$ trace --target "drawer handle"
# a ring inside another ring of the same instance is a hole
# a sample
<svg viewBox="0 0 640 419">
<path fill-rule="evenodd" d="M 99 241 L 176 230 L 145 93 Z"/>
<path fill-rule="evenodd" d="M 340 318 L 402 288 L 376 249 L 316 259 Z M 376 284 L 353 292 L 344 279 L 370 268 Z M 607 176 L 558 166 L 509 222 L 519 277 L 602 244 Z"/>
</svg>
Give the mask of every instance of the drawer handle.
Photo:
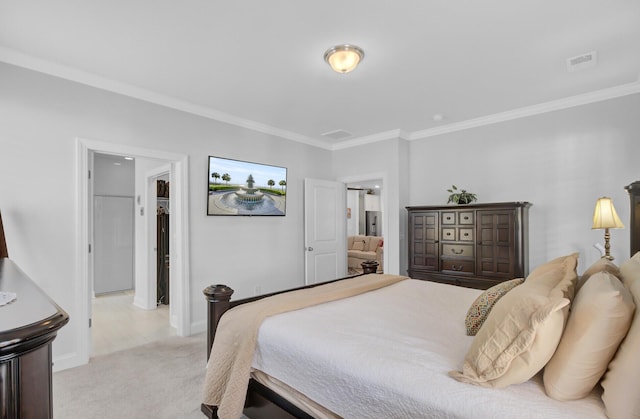
<svg viewBox="0 0 640 419">
<path fill-rule="evenodd" d="M 448 236 L 451 236 L 451 233 L 449 232 L 445 234 Z"/>
<path fill-rule="evenodd" d="M 451 220 L 451 217 L 446 217 L 447 220 Z"/>
<path fill-rule="evenodd" d="M 452 265 L 451 268 L 454 271 L 461 271 L 463 270 L 463 266 L 461 264 L 460 266 Z"/>
<path fill-rule="evenodd" d="M 465 238 L 466 237 L 469 236 L 469 233 L 464 233 Z"/>
<path fill-rule="evenodd" d="M 464 216 L 464 220 L 468 220 L 470 218 L 468 216 Z"/>
<path fill-rule="evenodd" d="M 454 254 L 459 255 L 463 253 L 464 251 L 464 249 L 457 250 L 453 248 L 452 247 L 451 252 Z"/>
</svg>

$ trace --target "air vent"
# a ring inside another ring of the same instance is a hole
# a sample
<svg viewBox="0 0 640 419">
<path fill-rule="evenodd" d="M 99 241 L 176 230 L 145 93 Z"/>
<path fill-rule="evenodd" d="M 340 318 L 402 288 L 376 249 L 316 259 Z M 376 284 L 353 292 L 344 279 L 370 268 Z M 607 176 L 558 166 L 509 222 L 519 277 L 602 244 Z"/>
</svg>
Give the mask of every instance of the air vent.
<svg viewBox="0 0 640 419">
<path fill-rule="evenodd" d="M 597 51 L 593 51 L 588 53 L 583 54 L 573 57 L 567 59 L 567 71 L 572 72 L 581 70 L 595 66 L 597 63 Z"/>
<path fill-rule="evenodd" d="M 333 139 L 334 140 L 342 140 L 353 137 L 353 134 L 344 130 L 340 129 L 332 131 L 321 134 L 322 136 Z"/>
</svg>

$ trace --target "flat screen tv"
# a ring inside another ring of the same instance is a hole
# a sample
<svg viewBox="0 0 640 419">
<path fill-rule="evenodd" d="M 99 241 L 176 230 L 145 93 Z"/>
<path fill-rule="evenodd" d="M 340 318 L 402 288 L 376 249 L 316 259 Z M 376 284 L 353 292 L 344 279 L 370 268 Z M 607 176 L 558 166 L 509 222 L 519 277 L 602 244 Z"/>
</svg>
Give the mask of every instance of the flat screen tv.
<svg viewBox="0 0 640 419">
<path fill-rule="evenodd" d="M 209 156 L 208 168 L 207 215 L 242 216 L 282 216 L 286 215 L 287 168 L 238 160 Z"/>
</svg>

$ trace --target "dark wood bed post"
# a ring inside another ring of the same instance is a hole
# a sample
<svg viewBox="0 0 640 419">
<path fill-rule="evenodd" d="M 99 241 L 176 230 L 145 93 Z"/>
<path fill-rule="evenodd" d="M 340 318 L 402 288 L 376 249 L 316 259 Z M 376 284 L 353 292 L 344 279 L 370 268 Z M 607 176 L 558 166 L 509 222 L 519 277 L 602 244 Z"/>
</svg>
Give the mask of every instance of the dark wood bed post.
<svg viewBox="0 0 640 419">
<path fill-rule="evenodd" d="M 250 378 L 245 405 L 245 413 L 252 418 L 261 419 L 270 419 L 275 417 L 283 419 L 312 419 L 314 418 L 272 390 Z M 211 285 L 204 289 L 203 293 L 206 297 L 208 309 L 207 326 L 207 360 L 209 359 L 217 328 L 223 314 L 228 310 L 239 305 L 259 300 L 263 298 L 295 290 L 311 288 L 349 278 L 349 277 L 309 285 L 233 301 L 230 301 L 234 290 L 225 285 Z M 210 419 L 217 419 L 217 407 L 202 403 L 201 412 Z"/>
<path fill-rule="evenodd" d="M 208 303 L 207 340 L 207 361 L 209 358 L 217 327 L 221 317 L 230 307 L 230 300 L 231 296 L 235 291 L 226 285 L 217 284 L 208 287 L 203 290 L 204 294 Z"/>
</svg>

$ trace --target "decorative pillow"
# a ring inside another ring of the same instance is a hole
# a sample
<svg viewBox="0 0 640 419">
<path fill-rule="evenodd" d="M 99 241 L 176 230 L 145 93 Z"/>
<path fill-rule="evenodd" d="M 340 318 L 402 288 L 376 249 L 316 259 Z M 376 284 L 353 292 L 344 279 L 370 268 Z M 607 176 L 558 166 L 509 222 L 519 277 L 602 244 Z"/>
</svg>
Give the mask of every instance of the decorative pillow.
<svg viewBox="0 0 640 419">
<path fill-rule="evenodd" d="M 607 272 L 599 272 L 594 274 L 587 280 L 574 299 L 566 328 L 555 353 L 545 368 L 543 377 L 545 389 L 549 396 L 558 400 L 574 400 L 586 397 L 604 374 L 620 343 L 628 332 L 635 307 L 631 294 L 615 276 Z"/>
<path fill-rule="evenodd" d="M 365 247 L 365 241 L 363 240 L 354 240 L 352 250 L 355 250 L 364 251 Z"/>
<path fill-rule="evenodd" d="M 486 387 L 502 387 L 527 381 L 540 371 L 553 355 L 562 334 L 565 322 L 565 315 L 562 309 L 570 303 L 567 298 L 548 298 L 548 291 L 538 286 L 528 286 L 526 280 L 522 285 L 517 286 L 501 298 L 495 305 L 475 337 L 464 361 L 462 371 L 451 371 L 449 375 L 460 381 Z"/>
<path fill-rule="evenodd" d="M 638 377 L 640 377 L 640 363 L 638 359 L 640 351 L 640 310 L 638 306 L 640 302 L 640 281 L 637 276 L 628 287 L 631 294 L 636 304 L 636 310 L 629 330 L 625 338 L 620 345 L 613 359 L 610 363 L 601 384 L 604 391 L 602 396 L 607 416 L 612 419 L 640 418 L 640 386 L 638 386 Z M 633 258 L 640 257 L 637 253 Z"/>
<path fill-rule="evenodd" d="M 579 279 L 576 288 L 577 292 L 587 280 L 594 274 L 601 272 L 608 272 L 619 278 L 620 278 L 620 270 L 617 265 L 610 260 L 606 258 L 600 258 L 584 271 L 582 275 Z"/>
<path fill-rule="evenodd" d="M 626 287 L 630 288 L 632 283 L 640 279 L 640 252 L 635 253 L 631 258 L 621 265 L 620 270 L 621 278 Z"/>
<path fill-rule="evenodd" d="M 515 287 L 523 283 L 525 278 L 516 278 L 496 285 L 486 290 L 479 296 L 476 299 L 470 307 L 465 318 L 466 333 L 470 336 L 475 336 L 489 314 L 489 313 L 498 300 Z"/>
</svg>

